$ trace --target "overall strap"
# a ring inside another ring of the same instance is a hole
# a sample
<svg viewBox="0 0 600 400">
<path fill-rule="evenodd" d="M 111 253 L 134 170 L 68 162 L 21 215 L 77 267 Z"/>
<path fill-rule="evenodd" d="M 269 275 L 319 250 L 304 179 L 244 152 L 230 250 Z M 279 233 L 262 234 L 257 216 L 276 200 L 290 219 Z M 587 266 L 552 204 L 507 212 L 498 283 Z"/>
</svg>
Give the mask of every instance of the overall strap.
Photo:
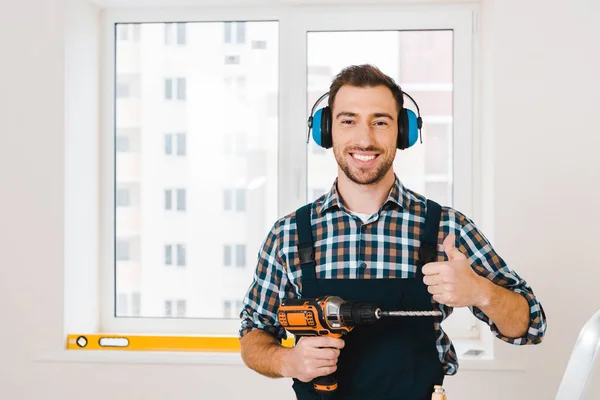
<svg viewBox="0 0 600 400">
<path fill-rule="evenodd" d="M 296 221 L 298 236 L 297 250 L 299 255 L 302 273 L 302 279 L 316 279 L 315 267 L 316 267 L 312 233 L 311 214 L 311 209 L 312 203 L 309 203 L 299 208 L 296 212 Z"/>
<path fill-rule="evenodd" d="M 434 201 L 427 199 L 427 208 L 424 229 L 420 239 L 421 241 L 421 245 L 419 251 L 419 255 L 420 261 L 424 264 L 435 261 L 437 257 L 437 251 L 438 233 L 442 210 L 440 205 Z"/>
</svg>

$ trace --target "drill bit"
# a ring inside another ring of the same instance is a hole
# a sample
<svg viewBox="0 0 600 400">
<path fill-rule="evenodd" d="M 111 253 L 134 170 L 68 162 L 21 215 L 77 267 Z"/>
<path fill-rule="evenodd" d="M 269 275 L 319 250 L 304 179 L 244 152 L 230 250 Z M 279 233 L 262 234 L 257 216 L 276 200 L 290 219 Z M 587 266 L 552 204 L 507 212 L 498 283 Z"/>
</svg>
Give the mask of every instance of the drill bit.
<svg viewBox="0 0 600 400">
<path fill-rule="evenodd" d="M 380 315 L 383 317 L 392 316 L 396 316 L 400 317 L 405 316 L 441 316 L 443 312 L 439 311 L 381 311 Z"/>
</svg>

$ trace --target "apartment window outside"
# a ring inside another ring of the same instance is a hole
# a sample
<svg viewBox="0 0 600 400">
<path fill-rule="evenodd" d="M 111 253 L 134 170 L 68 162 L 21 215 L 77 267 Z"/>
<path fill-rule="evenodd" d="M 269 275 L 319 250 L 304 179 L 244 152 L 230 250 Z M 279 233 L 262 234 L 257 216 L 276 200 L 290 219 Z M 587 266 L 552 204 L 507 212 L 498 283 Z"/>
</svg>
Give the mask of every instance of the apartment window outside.
<svg viewBox="0 0 600 400">
<path fill-rule="evenodd" d="M 224 64 L 227 65 L 239 65 L 240 63 L 240 56 L 238 55 L 225 55 L 224 60 Z"/>
<path fill-rule="evenodd" d="M 116 257 L 117 261 L 128 261 L 131 259 L 130 248 L 130 242 L 127 240 L 117 240 L 116 243 Z"/>
<path fill-rule="evenodd" d="M 243 212 L 247 211 L 246 199 L 247 191 L 245 188 L 237 188 L 233 189 L 223 189 L 223 207 L 224 211 L 228 211 Z"/>
<path fill-rule="evenodd" d="M 180 299 L 175 300 L 169 299 L 170 300 L 165 300 L 164 305 L 164 317 L 174 317 L 181 318 L 186 316 L 187 303 L 186 300 Z"/>
<path fill-rule="evenodd" d="M 168 244 L 164 246 L 165 256 L 165 265 L 170 266 L 174 265 L 182 267 L 187 265 L 186 248 L 185 244 Z"/>
<path fill-rule="evenodd" d="M 185 45 L 187 41 L 186 29 L 187 23 L 164 23 L 165 41 L 165 45 Z"/>
<path fill-rule="evenodd" d="M 125 99 L 130 97 L 130 87 L 128 83 L 117 83 L 116 92 L 116 97 L 119 99 Z"/>
<path fill-rule="evenodd" d="M 242 267 L 240 268 L 246 267 L 246 245 L 241 244 L 237 244 L 239 245 L 236 245 L 236 267 Z"/>
<path fill-rule="evenodd" d="M 165 245 L 164 249 L 165 251 L 165 265 L 172 265 L 173 263 L 173 245 Z"/>
<path fill-rule="evenodd" d="M 232 265 L 232 246 L 230 245 L 224 245 L 223 248 L 224 252 L 223 253 L 223 265 L 227 267 Z"/>
<path fill-rule="evenodd" d="M 118 41 L 122 41 L 124 42 L 128 41 L 135 42 L 140 42 L 140 24 L 116 24 L 116 36 Z"/>
<path fill-rule="evenodd" d="M 165 155 L 169 155 L 184 156 L 187 154 L 187 133 L 167 133 L 164 137 L 165 139 L 164 144 L 165 150 Z"/>
<path fill-rule="evenodd" d="M 253 41 L 251 46 L 253 50 L 265 50 L 267 47 L 267 42 L 264 40 L 255 40 Z"/>
<path fill-rule="evenodd" d="M 141 315 L 141 294 L 138 292 L 133 292 L 131 296 L 131 316 L 135 316 L 136 317 Z"/>
<path fill-rule="evenodd" d="M 186 100 L 187 93 L 186 84 L 186 78 L 179 77 L 177 78 L 166 78 L 164 82 L 165 84 L 165 100 Z"/>
<path fill-rule="evenodd" d="M 174 210 L 173 204 L 175 204 L 175 211 L 186 211 L 186 189 L 179 188 L 177 189 L 165 189 L 164 194 L 165 210 L 170 211 Z"/>
<path fill-rule="evenodd" d="M 225 22 L 224 25 L 224 43 L 233 43 L 242 44 L 246 42 L 246 22 Z M 249 24 L 254 24 L 253 22 Z"/>
<path fill-rule="evenodd" d="M 243 306 L 243 300 L 223 300 L 223 318 L 238 318 L 242 310 Z"/>
<path fill-rule="evenodd" d="M 131 201 L 130 190 L 127 188 L 118 188 L 116 194 L 116 203 L 117 207 L 126 207 L 131 205 Z"/>
<path fill-rule="evenodd" d="M 120 153 L 126 153 L 130 151 L 130 140 L 128 136 L 122 135 L 117 135 L 115 141 L 115 143 L 116 151 Z"/>
</svg>

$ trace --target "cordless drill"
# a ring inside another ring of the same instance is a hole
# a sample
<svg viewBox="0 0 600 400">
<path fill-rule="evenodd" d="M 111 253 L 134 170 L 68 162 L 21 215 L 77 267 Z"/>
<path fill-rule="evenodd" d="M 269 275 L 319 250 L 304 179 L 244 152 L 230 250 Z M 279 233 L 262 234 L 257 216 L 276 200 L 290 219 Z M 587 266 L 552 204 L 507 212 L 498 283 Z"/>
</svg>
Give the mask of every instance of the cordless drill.
<svg viewBox="0 0 600 400">
<path fill-rule="evenodd" d="M 299 337 L 306 336 L 326 336 L 339 338 L 353 330 L 356 325 L 368 324 L 376 322 L 383 317 L 392 316 L 432 316 L 441 315 L 441 311 L 383 311 L 374 304 L 369 303 L 346 301 L 336 296 L 323 296 L 325 297 L 300 299 L 292 298 L 283 300 L 278 311 L 278 318 L 281 325 L 288 331 Z M 337 381 L 333 373 L 327 376 L 316 377 L 312 382 L 314 389 L 324 397 L 329 397 L 337 388 Z"/>
</svg>

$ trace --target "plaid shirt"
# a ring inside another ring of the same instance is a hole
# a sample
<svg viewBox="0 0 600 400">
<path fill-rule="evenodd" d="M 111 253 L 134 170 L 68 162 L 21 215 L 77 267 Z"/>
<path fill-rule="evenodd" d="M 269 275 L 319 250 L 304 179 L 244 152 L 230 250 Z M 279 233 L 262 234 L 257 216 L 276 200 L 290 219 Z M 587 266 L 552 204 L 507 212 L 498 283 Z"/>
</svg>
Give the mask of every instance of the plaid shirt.
<svg viewBox="0 0 600 400">
<path fill-rule="evenodd" d="M 404 187 L 396 175 L 395 183 L 382 207 L 364 223 L 350 212 L 340 200 L 335 183 L 329 192 L 315 201 L 312 206 L 312 222 L 316 232 L 315 243 L 316 277 L 322 279 L 364 279 L 409 278 L 414 277 L 421 235 L 425 218 L 426 198 Z M 278 324 L 276 312 L 282 299 L 302 296 L 302 275 L 296 245 L 298 241 L 295 212 L 278 220 L 274 225 L 263 243 L 258 255 L 258 263 L 253 280 L 244 299 L 244 307 L 240 314 L 241 320 L 240 338 L 253 329 L 262 329 L 272 333 L 279 339 L 288 338 L 285 329 Z M 475 272 L 497 284 L 522 295 L 527 299 L 530 311 L 530 321 L 527 333 L 523 338 L 506 338 L 480 309 L 469 307 L 476 317 L 488 324 L 494 335 L 504 341 L 517 345 L 537 344 L 541 342 L 546 330 L 546 320 L 544 310 L 527 283 L 508 267 L 489 242 L 468 217 L 449 207 L 443 207 L 438 238 L 438 261 L 447 261 L 442 243 L 447 234 L 454 233 L 458 242 L 457 247 L 468 259 Z M 436 345 L 446 375 L 454 375 L 458 368 L 458 360 L 451 341 L 439 324 L 452 313 L 452 307 L 435 303 L 444 314 L 433 323 L 436 333 Z"/>
</svg>

